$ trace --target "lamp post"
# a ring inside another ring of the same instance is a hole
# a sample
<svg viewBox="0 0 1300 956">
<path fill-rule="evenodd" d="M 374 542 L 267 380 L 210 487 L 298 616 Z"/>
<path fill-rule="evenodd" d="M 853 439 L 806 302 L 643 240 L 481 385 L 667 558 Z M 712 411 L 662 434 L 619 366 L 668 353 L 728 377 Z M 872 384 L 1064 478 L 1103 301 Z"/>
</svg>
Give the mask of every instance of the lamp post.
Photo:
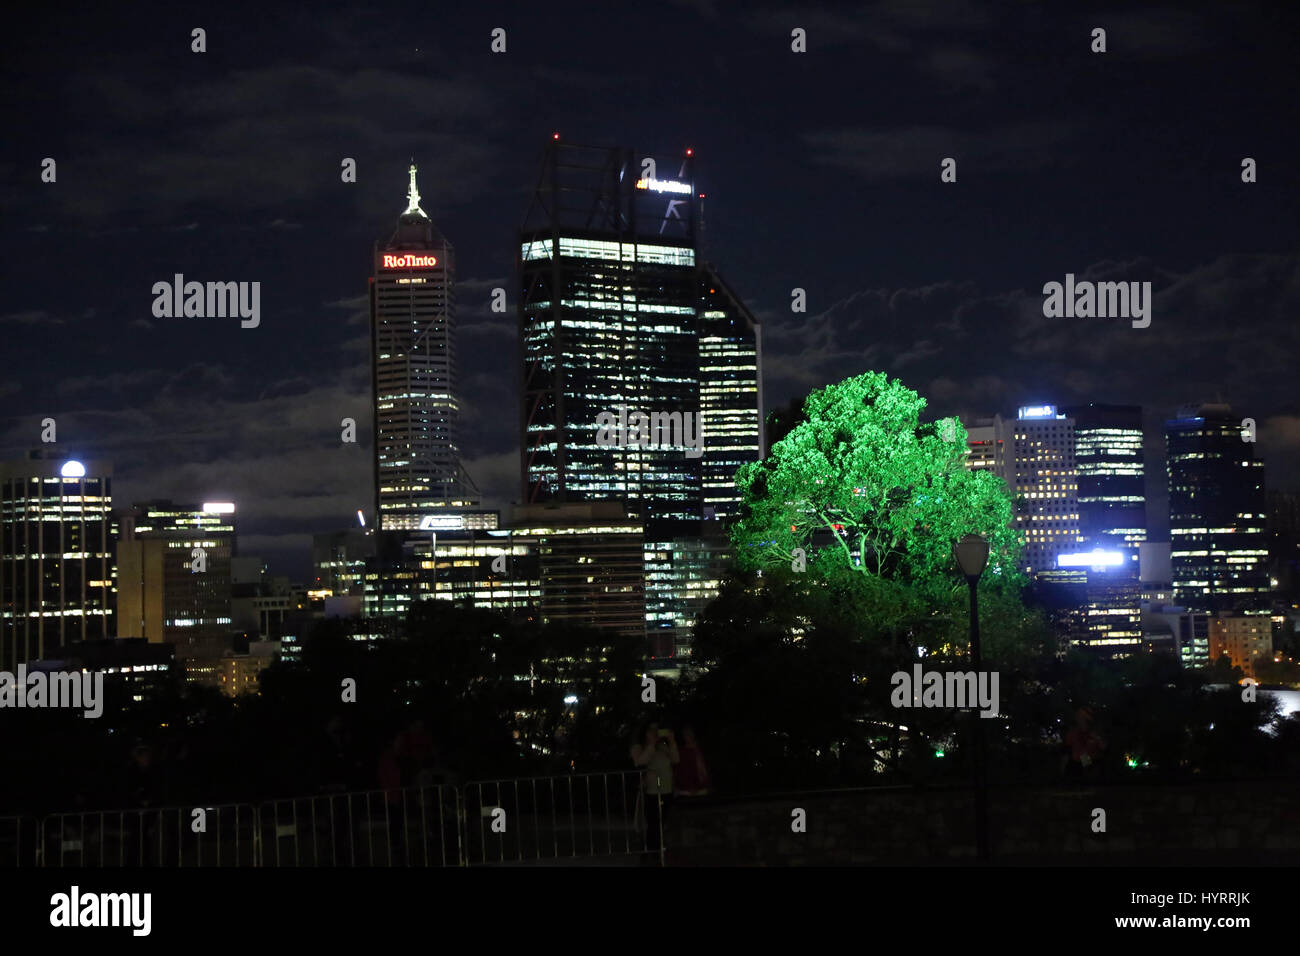
<svg viewBox="0 0 1300 956">
<path fill-rule="evenodd" d="M 982 536 L 968 534 L 953 545 L 953 552 L 958 568 L 968 583 L 970 616 L 970 648 L 972 668 L 977 676 L 981 665 L 977 588 L 978 582 L 987 565 L 990 545 Z M 975 797 L 977 857 L 982 863 L 989 859 L 989 845 L 987 819 L 987 784 L 985 742 L 982 720 L 977 710 L 973 710 L 975 749 Z"/>
</svg>

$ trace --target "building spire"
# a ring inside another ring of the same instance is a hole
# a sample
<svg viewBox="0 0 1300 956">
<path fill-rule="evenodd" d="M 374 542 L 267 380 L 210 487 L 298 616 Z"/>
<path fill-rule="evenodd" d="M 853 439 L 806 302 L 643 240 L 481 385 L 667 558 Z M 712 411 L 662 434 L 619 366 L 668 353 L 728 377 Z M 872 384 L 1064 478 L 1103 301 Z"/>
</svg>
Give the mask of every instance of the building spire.
<svg viewBox="0 0 1300 956">
<path fill-rule="evenodd" d="M 417 168 L 412 157 L 412 159 L 409 169 L 408 206 L 403 215 L 417 214 L 427 219 L 427 215 L 419 206 L 420 197 L 416 181 L 416 176 Z"/>
</svg>

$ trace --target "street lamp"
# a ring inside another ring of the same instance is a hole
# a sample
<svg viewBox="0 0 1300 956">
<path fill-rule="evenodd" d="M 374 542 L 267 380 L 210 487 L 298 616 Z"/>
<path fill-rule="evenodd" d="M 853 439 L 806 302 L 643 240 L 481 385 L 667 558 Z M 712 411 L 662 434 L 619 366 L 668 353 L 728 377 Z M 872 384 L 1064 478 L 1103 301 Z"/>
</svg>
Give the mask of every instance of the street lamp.
<svg viewBox="0 0 1300 956">
<path fill-rule="evenodd" d="M 953 552 L 958 568 L 967 581 L 969 591 L 971 663 L 977 679 L 981 662 L 977 590 L 978 582 L 987 565 L 989 554 L 989 542 L 979 535 L 968 534 L 953 545 Z M 989 859 L 989 845 L 987 821 L 987 784 L 985 742 L 982 720 L 977 710 L 973 710 L 975 745 L 975 791 L 977 856 L 981 862 Z"/>
<path fill-rule="evenodd" d="M 970 599 L 970 629 L 972 664 L 977 671 L 981 662 L 978 619 L 977 584 L 987 565 L 989 554 L 989 544 L 983 537 L 968 533 L 960 541 L 953 544 L 953 553 L 958 567 L 968 583 Z"/>
</svg>

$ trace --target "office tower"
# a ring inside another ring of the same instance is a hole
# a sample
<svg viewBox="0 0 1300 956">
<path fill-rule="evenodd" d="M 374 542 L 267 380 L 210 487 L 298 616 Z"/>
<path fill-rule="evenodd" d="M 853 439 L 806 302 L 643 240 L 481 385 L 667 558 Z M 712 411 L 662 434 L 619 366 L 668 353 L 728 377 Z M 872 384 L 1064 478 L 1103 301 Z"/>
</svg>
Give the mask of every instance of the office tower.
<svg viewBox="0 0 1300 956">
<path fill-rule="evenodd" d="M 1061 413 L 1075 422 L 1075 462 L 1077 470 L 1080 549 L 1123 553 L 1125 573 L 1137 578 L 1139 569 L 1139 545 L 1146 540 L 1142 409 L 1138 406 L 1092 404 L 1061 408 Z"/>
<path fill-rule="evenodd" d="M 1268 616 L 1259 614 L 1244 615 L 1218 614 L 1210 618 L 1210 662 L 1227 655 L 1233 666 L 1241 668 L 1244 677 L 1256 678 L 1256 663 L 1271 660 L 1273 652 L 1272 623 Z"/>
<path fill-rule="evenodd" d="M 712 599 L 716 598 L 731 563 L 732 553 L 728 537 L 717 522 L 706 522 L 704 534 L 677 537 L 666 541 L 646 541 L 644 548 L 646 627 L 648 654 L 654 663 L 680 666 L 692 656 L 694 624 L 697 616 Z"/>
<path fill-rule="evenodd" d="M 548 624 L 572 623 L 642 642 L 645 636 L 645 601 L 643 581 L 643 525 L 629 518 L 615 501 L 515 507 L 505 528 L 459 530 L 403 540 L 398 549 L 382 548 L 367 570 L 365 604 L 367 616 L 404 617 L 414 601 L 431 599 L 459 601 Z M 492 567 L 500 560 L 505 571 Z"/>
<path fill-rule="evenodd" d="M 758 456 L 757 324 L 715 272 L 701 266 L 697 247 L 698 215 L 691 153 L 649 171 L 649 160 L 627 150 L 568 145 L 554 139 L 547 148 L 540 179 L 520 232 L 521 470 L 524 503 L 623 501 L 629 516 L 665 533 L 705 518 L 706 498 L 715 515 L 734 511 L 735 492 L 725 486 L 731 464 Z M 652 423 L 680 425 L 680 429 L 637 428 L 633 415 Z M 710 455 L 709 438 L 720 446 Z"/>
<path fill-rule="evenodd" d="M 96 727 L 112 727 L 118 717 L 140 711 L 157 702 L 169 691 L 173 690 L 177 672 L 172 645 L 151 643 L 142 638 L 117 639 L 106 638 L 71 643 L 56 658 L 43 661 L 33 666 L 48 672 L 86 671 L 104 674 L 103 717 L 96 720 Z"/>
<path fill-rule="evenodd" d="M 524 506 L 513 509 L 507 540 L 536 541 L 541 585 L 540 611 L 543 623 L 568 623 L 621 635 L 642 644 L 645 633 L 645 603 L 643 561 L 644 532 L 640 523 L 624 517 L 622 508 L 611 503 L 595 502 L 587 504 Z"/>
<path fill-rule="evenodd" d="M 1014 423 L 1000 417 L 977 420 L 968 429 L 968 469 L 987 470 L 1004 478 L 1016 499 L 1015 520 L 1025 542 L 1025 570 L 1035 576 L 1035 594 L 1068 644 L 1108 657 L 1125 657 L 1142 648 L 1141 589 L 1138 578 L 1138 545 L 1145 534 L 1145 518 L 1132 525 L 1131 501 L 1129 445 L 1127 410 L 1115 414 L 1124 427 L 1118 437 L 1111 435 L 1110 418 L 1091 410 L 1084 426 L 1084 445 L 1095 503 L 1092 547 L 1082 540 L 1075 418 L 1051 405 L 1021 407 Z M 1137 438 L 1139 514 L 1142 506 L 1140 419 Z M 1123 544 L 1123 550 L 1102 550 L 1115 540 Z"/>
<path fill-rule="evenodd" d="M 1057 570 L 1060 555 L 1076 552 L 1079 548 L 1079 524 L 1073 421 L 1051 405 L 1020 407 L 1015 423 L 996 417 L 990 425 L 976 425 L 967 431 L 971 452 L 967 460 L 967 467 L 992 469 L 1005 479 L 1017 502 L 1015 521 L 1025 543 L 1025 570 L 1030 573 Z"/>
<path fill-rule="evenodd" d="M 1210 662 L 1210 645 L 1211 615 L 1205 612 L 1190 611 L 1174 606 L 1154 606 L 1142 610 L 1142 624 L 1144 637 L 1150 642 L 1162 645 L 1167 644 L 1178 657 L 1184 667 L 1204 667 Z M 1169 636 L 1168 641 L 1152 640 L 1163 634 Z"/>
<path fill-rule="evenodd" d="M 165 499 L 135 505 L 121 516 L 121 537 L 117 544 L 118 580 L 117 636 L 175 645 L 175 659 L 186 667 L 188 681 L 216 685 L 219 679 L 218 661 L 230 647 L 232 632 L 232 603 L 231 564 L 235 547 L 235 506 L 228 502 L 177 504 Z"/>
<path fill-rule="evenodd" d="M 1254 442 L 1243 440 L 1242 420 L 1227 404 L 1184 406 L 1165 426 L 1169 496 L 1172 576 L 1176 603 L 1188 609 L 1213 612 L 1268 613 L 1270 603 L 1264 464 L 1256 455 Z"/>
<path fill-rule="evenodd" d="M 330 596 L 357 595 L 363 593 L 363 581 L 367 559 L 373 557 L 375 552 L 375 539 L 368 529 L 358 528 L 339 532 L 313 535 L 314 591 L 328 592 Z"/>
<path fill-rule="evenodd" d="M 987 470 L 1005 479 L 1014 477 L 1007 468 L 1007 458 L 1008 444 L 1014 444 L 1014 435 L 1000 415 L 989 418 L 975 419 L 967 428 L 968 454 L 966 465 L 969 470 Z"/>
<path fill-rule="evenodd" d="M 18 664 L 49 657 L 76 642 L 112 637 L 113 541 L 117 532 L 111 517 L 111 464 L 105 461 L 82 461 L 35 452 L 27 460 L 0 463 L 0 668 L 13 672 Z"/>
<path fill-rule="evenodd" d="M 700 369 L 700 415 L 703 450 L 702 483 L 704 518 L 731 519 L 739 513 L 740 497 L 735 485 L 735 474 L 742 465 L 764 458 L 761 414 L 762 394 L 758 372 L 761 362 L 761 330 L 756 320 L 714 267 L 707 265 L 702 268 L 701 285 L 699 365 Z"/>
<path fill-rule="evenodd" d="M 421 208 L 414 163 L 409 167 L 408 204 L 387 244 L 375 243 L 370 295 L 372 350 L 372 384 L 375 448 L 376 524 L 381 531 L 420 529 L 422 519 L 452 509 L 477 506 L 479 497 L 460 463 L 457 442 L 458 408 L 456 390 L 454 251 Z"/>
</svg>

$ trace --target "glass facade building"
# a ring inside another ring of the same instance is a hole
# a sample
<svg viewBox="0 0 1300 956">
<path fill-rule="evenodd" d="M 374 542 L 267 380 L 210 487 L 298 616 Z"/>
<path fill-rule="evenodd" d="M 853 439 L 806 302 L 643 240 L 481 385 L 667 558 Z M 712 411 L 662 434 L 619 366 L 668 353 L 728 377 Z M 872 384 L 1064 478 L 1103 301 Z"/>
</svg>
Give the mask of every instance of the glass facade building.
<svg viewBox="0 0 1300 956">
<path fill-rule="evenodd" d="M 113 545 L 117 533 L 111 512 L 112 465 L 108 462 L 49 457 L 35 451 L 28 460 L 0 463 L 0 668 L 13 672 L 18 664 L 45 659 L 74 643 L 113 637 Z"/>
<path fill-rule="evenodd" d="M 738 515 L 740 500 L 734 481 L 737 470 L 743 465 L 764 458 L 762 421 L 759 411 L 762 406 L 761 383 L 758 372 L 761 362 L 761 328 L 750 312 L 712 266 L 706 265 L 702 270 L 700 290 L 700 329 L 699 352 L 701 433 L 703 446 L 702 471 L 703 517 L 725 519 Z"/>
<path fill-rule="evenodd" d="M 706 518 L 733 513 L 736 498 L 728 483 L 739 463 L 759 457 L 758 324 L 713 270 L 701 263 L 697 243 L 699 207 L 691 153 L 671 163 L 673 179 L 658 179 L 633 151 L 569 145 L 553 140 L 546 151 L 541 176 L 520 233 L 518 268 L 520 277 L 521 471 L 524 503 L 612 501 L 624 503 L 629 517 L 664 531 L 665 538 Z"/>
<path fill-rule="evenodd" d="M 1169 496 L 1172 577 L 1176 604 L 1191 610 L 1213 612 L 1268 613 L 1270 605 L 1264 464 L 1256 455 L 1254 442 L 1243 440 L 1242 419 L 1226 404 L 1204 404 L 1184 407 L 1165 426 Z"/>
<path fill-rule="evenodd" d="M 1147 537 L 1142 416 L 1141 406 L 1090 404 L 1061 408 L 1062 413 L 1075 422 L 1075 459 L 1078 477 L 1078 499 L 1081 550 L 1117 551 L 1124 555 L 1125 566 L 1135 578 L 1139 573 L 1138 550 Z"/>
</svg>

